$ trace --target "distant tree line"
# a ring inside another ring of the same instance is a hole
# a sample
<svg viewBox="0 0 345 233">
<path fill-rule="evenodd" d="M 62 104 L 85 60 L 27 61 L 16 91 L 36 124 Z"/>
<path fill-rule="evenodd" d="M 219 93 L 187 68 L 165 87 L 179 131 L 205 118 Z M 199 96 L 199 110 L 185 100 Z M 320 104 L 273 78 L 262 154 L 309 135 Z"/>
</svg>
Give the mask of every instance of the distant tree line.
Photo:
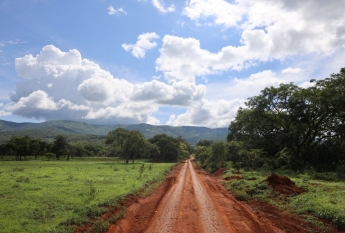
<svg viewBox="0 0 345 233">
<path fill-rule="evenodd" d="M 337 169 L 345 172 L 345 68 L 341 68 L 340 73 L 330 75 L 330 77 L 322 80 L 311 80 L 312 86 L 308 88 L 302 88 L 292 84 L 282 84 L 278 87 L 268 87 L 261 91 L 260 95 L 249 98 L 244 107 L 239 109 L 235 118 L 230 124 L 227 142 L 198 143 L 195 155 L 200 162 L 212 170 L 223 165 L 225 161 L 230 161 L 237 168 L 248 167 L 246 168 L 289 169 L 297 170 L 306 169 L 314 169 L 318 171 L 333 171 Z"/>
<path fill-rule="evenodd" d="M 36 159 L 39 157 L 45 157 L 49 160 L 55 158 L 59 160 L 63 157 L 68 160 L 72 157 L 99 156 L 107 154 L 104 146 L 100 143 L 84 143 L 72 144 L 68 142 L 66 137 L 62 135 L 58 135 L 54 138 L 53 142 L 47 142 L 41 139 L 37 138 L 32 138 L 26 135 L 24 136 L 12 136 L 6 143 L 0 144 L 0 156 L 14 156 L 18 160 L 32 156 Z"/>
<path fill-rule="evenodd" d="M 105 139 L 101 142 L 69 143 L 67 137 L 62 135 L 57 135 L 51 143 L 47 142 L 41 139 L 36 138 L 32 138 L 28 136 L 12 136 L 6 143 L 0 144 L 0 156 L 13 156 L 18 160 L 29 157 L 36 159 L 39 157 L 45 157 L 49 160 L 55 158 L 59 160 L 64 157 L 67 160 L 74 157 L 99 156 L 110 156 L 124 158 L 127 164 L 131 159 L 133 162 L 137 159 L 148 159 L 157 162 L 175 162 L 179 160 L 186 159 L 193 152 L 193 148 L 184 138 L 180 137 L 175 138 L 164 134 L 159 134 L 147 140 L 145 138 L 141 132 L 134 130 L 127 130 L 123 128 L 117 128 L 116 130 L 110 131 Z"/>
<path fill-rule="evenodd" d="M 164 134 L 158 134 L 151 138 L 146 140 L 142 133 L 136 130 L 129 130 L 122 128 L 118 128 L 114 130 L 109 132 L 107 137 L 105 143 L 112 146 L 112 152 L 113 156 L 117 156 L 124 159 L 128 163 L 130 159 L 134 162 L 135 159 L 144 158 L 149 159 L 156 162 L 175 162 L 188 158 L 192 152 L 193 148 L 184 138 L 180 137 L 175 138 Z"/>
</svg>

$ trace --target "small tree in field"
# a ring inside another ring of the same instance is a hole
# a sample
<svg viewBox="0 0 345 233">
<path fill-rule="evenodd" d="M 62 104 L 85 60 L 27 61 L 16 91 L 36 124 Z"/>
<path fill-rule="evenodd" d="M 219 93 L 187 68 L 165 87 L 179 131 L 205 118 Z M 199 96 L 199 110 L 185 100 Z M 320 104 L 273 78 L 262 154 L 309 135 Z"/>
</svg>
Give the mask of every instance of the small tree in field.
<svg viewBox="0 0 345 233">
<path fill-rule="evenodd" d="M 66 154 L 68 148 L 68 144 L 66 139 L 67 138 L 61 135 L 59 135 L 54 138 L 54 139 L 52 151 L 56 154 L 56 158 L 59 160 L 61 156 L 65 155 L 65 152 Z"/>
</svg>

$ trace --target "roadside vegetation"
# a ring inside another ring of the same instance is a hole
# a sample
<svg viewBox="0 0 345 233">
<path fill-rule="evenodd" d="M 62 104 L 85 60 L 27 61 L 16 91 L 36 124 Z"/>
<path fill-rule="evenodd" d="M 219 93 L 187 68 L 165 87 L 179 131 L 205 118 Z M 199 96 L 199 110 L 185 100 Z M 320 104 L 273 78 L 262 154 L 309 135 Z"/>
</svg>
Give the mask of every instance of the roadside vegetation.
<svg viewBox="0 0 345 233">
<path fill-rule="evenodd" d="M 317 224 L 322 224 L 319 219 L 329 220 L 340 229 L 345 229 L 345 205 L 344 201 L 345 189 L 345 68 L 342 68 L 339 73 L 330 75 L 330 77 L 322 80 L 311 80 L 311 88 L 302 88 L 292 84 L 282 84 L 278 87 L 268 87 L 261 91 L 260 95 L 249 98 L 244 107 L 239 109 L 235 118 L 229 125 L 229 132 L 226 141 L 214 141 L 203 140 L 198 142 L 195 151 L 195 158 L 203 169 L 213 172 L 225 167 L 229 170 L 225 173 L 226 187 L 233 192 L 236 198 L 240 200 L 262 200 L 289 212 L 296 213 Z M 290 177 L 303 192 L 284 194 L 277 193 L 265 180 L 274 173 Z"/>
<path fill-rule="evenodd" d="M 302 218 L 326 231 L 326 227 L 321 219 L 331 222 L 339 229 L 345 229 L 345 180 L 339 178 L 333 174 L 327 173 L 316 173 L 312 171 L 306 171 L 302 173 L 296 173 L 277 171 L 280 176 L 288 176 L 302 192 L 298 193 L 291 192 L 291 194 L 277 192 L 270 184 L 267 180 L 271 173 L 266 171 L 245 171 L 244 169 L 238 170 L 229 169 L 224 175 L 224 184 L 227 189 L 233 193 L 236 198 L 241 201 L 264 201 L 274 206 L 283 211 L 287 211 L 298 215 Z M 285 187 L 287 192 L 290 187 Z"/>
<path fill-rule="evenodd" d="M 95 229 L 107 226 L 117 220 L 113 218 L 108 221 L 103 221 L 100 217 L 110 205 L 115 209 L 120 209 L 118 219 L 124 212 L 118 204 L 126 195 L 141 191 L 143 195 L 147 193 L 154 182 L 158 183 L 165 179 L 164 173 L 172 168 L 173 163 L 149 163 L 141 161 L 133 164 L 127 164 L 122 160 L 111 158 L 81 158 L 68 161 L 29 160 L 20 162 L 16 161 L 1 161 L 0 172 L 1 183 L 0 188 L 0 232 L 72 232 L 75 227 L 88 222 L 90 218 L 99 218 L 94 225 Z"/>
<path fill-rule="evenodd" d="M 140 192 L 140 195 L 145 196 L 165 179 L 165 175 L 174 165 L 178 161 L 187 158 L 193 149 L 189 143 L 181 137 L 176 138 L 161 134 L 155 136 L 147 140 L 139 131 L 118 128 L 99 141 L 86 141 L 82 143 L 72 143 L 63 135 L 56 136 L 52 142 L 26 136 L 14 136 L 5 143 L 0 145 L 0 226 L 1 232 L 73 232 L 78 226 L 91 222 L 90 232 L 104 232 L 112 224 L 122 217 L 126 210 L 121 204 L 126 196 Z M 101 215 L 110 210 L 117 213 L 109 219 L 103 219 Z"/>
</svg>

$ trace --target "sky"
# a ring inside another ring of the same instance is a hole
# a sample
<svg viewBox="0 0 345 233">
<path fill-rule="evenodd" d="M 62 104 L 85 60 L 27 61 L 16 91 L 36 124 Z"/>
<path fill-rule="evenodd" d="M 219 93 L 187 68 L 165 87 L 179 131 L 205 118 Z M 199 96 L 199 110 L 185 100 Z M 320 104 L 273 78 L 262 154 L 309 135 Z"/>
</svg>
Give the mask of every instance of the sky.
<svg viewBox="0 0 345 233">
<path fill-rule="evenodd" d="M 292 82 L 301 87 L 310 87 L 310 79 L 323 79 L 345 67 L 345 0 L 235 0 L 67 0 L 0 0 L 0 119 L 17 122 L 41 122 L 51 120 L 72 120 L 98 124 L 132 124 L 145 123 L 153 125 L 227 127 L 234 118 L 239 107 L 243 107 L 247 98 L 258 95 L 266 87 Z"/>
</svg>

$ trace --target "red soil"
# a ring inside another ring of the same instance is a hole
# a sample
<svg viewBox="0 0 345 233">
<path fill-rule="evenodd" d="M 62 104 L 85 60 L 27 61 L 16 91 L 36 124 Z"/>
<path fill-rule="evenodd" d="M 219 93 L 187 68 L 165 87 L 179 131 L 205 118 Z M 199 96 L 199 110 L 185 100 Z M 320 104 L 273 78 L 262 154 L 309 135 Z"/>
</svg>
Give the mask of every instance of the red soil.
<svg viewBox="0 0 345 233">
<path fill-rule="evenodd" d="M 228 181 L 229 180 L 241 180 L 245 178 L 241 176 L 228 176 L 230 177 L 226 177 L 223 179 Z"/>
<path fill-rule="evenodd" d="M 289 179 L 289 178 L 285 176 L 281 176 L 274 174 L 272 174 L 265 180 L 272 188 L 275 192 L 279 192 L 279 193 L 288 195 L 293 194 L 299 194 L 304 192 L 304 191 L 296 186 L 294 182 Z"/>
<path fill-rule="evenodd" d="M 195 170 L 195 164 L 188 160 L 187 162 L 179 164 L 171 173 L 164 183 L 162 184 L 147 197 L 143 199 L 138 196 L 131 196 L 125 200 L 123 204 L 128 208 L 125 217 L 110 227 L 107 233 L 137 233 L 141 232 L 152 233 L 164 233 L 168 232 L 191 233 L 228 232 L 232 233 L 267 232 L 325 232 L 308 223 L 304 222 L 301 218 L 286 213 L 266 203 L 257 201 L 251 201 L 247 203 L 237 201 L 231 193 L 222 186 L 222 178 L 207 175 L 205 172 Z M 293 182 L 280 177 L 267 178 L 267 182 L 275 189 L 280 190 L 284 185 L 284 192 L 291 192 L 285 191 L 288 187 L 296 192 Z M 330 227 L 326 232 L 334 233 L 339 232 L 334 228 Z M 102 217 L 108 219 L 113 215 L 110 212 Z M 87 232 L 86 224 L 84 229 L 77 232 Z M 224 171 L 218 173 L 224 174 Z"/>
</svg>

